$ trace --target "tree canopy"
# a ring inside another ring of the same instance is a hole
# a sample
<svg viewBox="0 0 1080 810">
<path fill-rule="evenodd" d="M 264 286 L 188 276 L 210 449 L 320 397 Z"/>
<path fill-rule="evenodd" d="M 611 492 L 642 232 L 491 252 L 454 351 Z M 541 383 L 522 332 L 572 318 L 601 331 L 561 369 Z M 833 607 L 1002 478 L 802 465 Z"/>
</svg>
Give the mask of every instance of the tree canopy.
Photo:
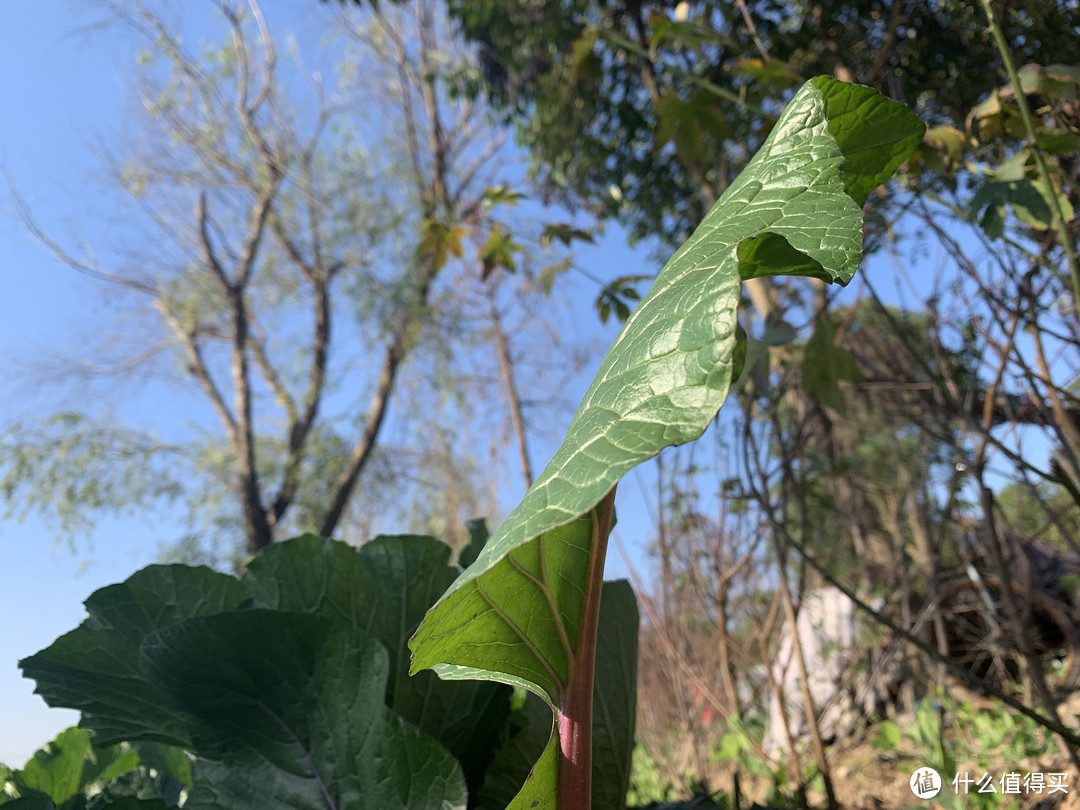
<svg viewBox="0 0 1080 810">
<path fill-rule="evenodd" d="M 817 2 L 653 2 L 637 0 L 575 0 L 571 2 L 516 0 L 498 4 L 451 0 L 448 8 L 477 49 L 489 88 L 507 113 L 522 124 L 522 141 L 531 151 L 538 180 L 547 194 L 622 219 L 636 237 L 658 235 L 671 244 L 683 240 L 766 137 L 784 101 L 800 82 L 820 73 L 868 85 L 906 105 L 930 125 L 960 125 L 990 88 L 1006 81 L 1002 62 L 979 9 L 972 3 Z M 1033 0 L 1010 5 L 1005 25 L 1013 55 L 1019 63 L 1051 64 L 1067 58 L 1080 28 L 1080 11 L 1075 4 Z"/>
</svg>

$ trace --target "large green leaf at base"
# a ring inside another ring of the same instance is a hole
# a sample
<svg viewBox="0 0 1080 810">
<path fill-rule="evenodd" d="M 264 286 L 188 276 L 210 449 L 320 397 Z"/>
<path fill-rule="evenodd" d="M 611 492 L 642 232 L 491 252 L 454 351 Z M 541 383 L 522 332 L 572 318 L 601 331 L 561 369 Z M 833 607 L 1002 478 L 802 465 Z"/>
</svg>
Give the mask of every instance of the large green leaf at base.
<svg viewBox="0 0 1080 810">
<path fill-rule="evenodd" d="M 206 569 L 152 565 L 122 583 L 96 591 L 86 603 L 91 618 L 45 650 L 21 662 L 25 674 L 38 680 L 37 690 L 53 705 L 82 710 L 82 723 L 106 740 L 159 741 L 177 745 L 200 755 L 198 792 L 213 807 L 217 795 L 227 807 L 235 799 L 230 788 L 246 778 L 236 772 L 251 765 L 261 799 L 287 802 L 310 788 L 309 781 L 280 766 L 281 741 L 263 726 L 262 748 L 238 765 L 215 744 L 180 686 L 174 689 L 153 655 L 140 655 L 140 644 L 168 636 L 177 646 L 169 648 L 179 662 L 203 660 L 203 639 L 195 632 L 203 618 L 222 633 L 260 615 L 262 639 L 232 638 L 228 650 L 247 651 L 258 664 L 247 683 L 266 700 L 279 688 L 281 672 L 289 672 L 297 696 L 310 689 L 328 689 L 324 697 L 339 722 L 352 722 L 346 709 L 356 700 L 354 685 L 347 675 L 314 683 L 316 666 L 309 654 L 308 667 L 293 671 L 298 650 L 288 647 L 290 628 L 306 621 L 338 624 L 382 656 L 377 700 L 364 710 L 373 716 L 389 716 L 377 734 L 389 744 L 412 740 L 406 750 L 375 751 L 376 759 L 404 754 L 400 775 L 388 759 L 372 778 L 389 779 L 419 797 L 410 769 L 417 765 L 416 750 L 436 750 L 449 761 L 458 756 L 469 782 L 478 786 L 509 708 L 509 689 L 494 683 L 446 683 L 429 672 L 421 678 L 408 678 L 406 643 L 427 610 L 460 571 L 449 563 L 450 549 L 432 538 L 407 536 L 378 538 L 360 549 L 311 535 L 271 546 L 254 558 L 242 580 Z M 243 709 L 224 691 L 215 715 L 228 718 Z M 294 723 L 317 722 L 323 709 L 309 700 L 310 718 L 294 717 Z M 370 792 L 393 803 L 392 784 Z M 183 682 L 198 683 L 213 671 L 204 667 Z M 447 793 L 446 806 L 455 806 L 456 787 Z M 353 651 L 347 663 L 358 666 L 360 653 Z M 270 673 L 269 680 L 258 680 L 259 673 Z"/>
<path fill-rule="evenodd" d="M 382 536 L 356 548 L 309 534 L 265 549 L 250 564 L 241 583 L 259 605 L 280 610 L 311 612 L 338 618 L 380 641 L 390 654 L 385 703 L 393 710 L 447 747 L 459 760 L 472 790 L 479 786 L 499 732 L 509 713 L 509 688 L 490 682 L 443 682 L 431 671 L 409 678 L 407 642 L 429 608 L 456 578 L 459 569 L 450 565 L 451 548 L 433 538 L 420 536 Z M 479 533 L 482 522 L 472 529 Z"/>
<path fill-rule="evenodd" d="M 477 558 L 429 613 L 412 640 L 412 672 L 434 667 L 442 677 L 482 677 L 525 686 L 557 707 L 576 653 L 576 633 L 594 541 L 595 508 L 629 470 L 666 448 L 697 439 L 717 414 L 731 384 L 736 362 L 737 311 L 741 280 L 777 274 L 804 275 L 846 285 L 858 267 L 862 250 L 861 206 L 872 189 L 883 183 L 920 140 L 923 125 L 903 108 L 864 88 L 819 78 L 801 87 L 761 149 L 666 266 L 614 341 L 573 418 L 561 447 Z M 548 783 L 549 804 L 555 787 Z"/>
<path fill-rule="evenodd" d="M 320 615 L 256 609 L 180 621 L 147 635 L 140 647 L 139 660 L 150 682 L 189 718 L 194 749 L 201 757 L 186 807 L 198 809 L 321 810 L 329 808 L 381 809 L 391 807 L 443 810 L 466 807 L 467 793 L 460 766 L 448 751 L 385 706 L 384 695 L 389 666 L 386 650 L 375 640 L 338 619 Z"/>
<path fill-rule="evenodd" d="M 176 565 L 154 565 L 135 573 L 127 581 L 97 590 L 85 602 L 90 618 L 40 652 L 19 662 L 24 676 L 37 680 L 36 690 L 50 706 L 76 709 L 83 713 L 79 724 L 96 732 L 95 745 L 105 746 L 120 742 L 153 741 L 186 747 L 190 742 L 183 716 L 163 704 L 138 667 L 137 650 L 145 634 L 179 619 L 216 613 L 237 608 L 248 596 L 235 578 L 205 568 Z"/>
</svg>

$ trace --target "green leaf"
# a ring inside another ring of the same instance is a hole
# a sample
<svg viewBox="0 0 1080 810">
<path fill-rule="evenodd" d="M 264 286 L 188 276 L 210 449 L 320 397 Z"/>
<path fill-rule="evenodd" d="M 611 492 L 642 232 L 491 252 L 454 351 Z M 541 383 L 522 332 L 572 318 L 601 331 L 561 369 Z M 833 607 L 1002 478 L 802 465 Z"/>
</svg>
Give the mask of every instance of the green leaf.
<svg viewBox="0 0 1080 810">
<path fill-rule="evenodd" d="M 22 662 L 26 675 L 39 679 L 38 689 L 51 703 L 83 710 L 83 724 L 100 732 L 106 740 L 155 740 L 192 748 L 189 720 L 184 708 L 165 698 L 147 678 L 138 656 L 139 645 L 148 634 L 183 619 L 208 614 L 226 615 L 253 604 L 278 610 L 322 614 L 373 636 L 394 654 L 387 664 L 390 677 L 382 679 L 382 698 L 400 715 L 443 743 L 460 759 L 472 784 L 478 785 L 509 707 L 509 689 L 491 682 L 443 683 L 432 672 L 408 679 L 404 645 L 428 609 L 460 571 L 449 564 L 450 548 L 429 537 L 381 537 L 359 549 L 311 535 L 264 549 L 251 563 L 242 582 L 212 571 L 181 566 L 153 566 L 135 574 L 125 583 L 99 590 L 86 602 L 91 618 L 46 650 Z M 182 784 L 192 781 L 187 760 L 165 762 L 176 749 L 162 749 L 158 771 L 173 773 Z"/>
<path fill-rule="evenodd" d="M 521 251 L 521 247 L 518 243 L 514 242 L 511 234 L 503 232 L 498 224 L 493 224 L 487 241 L 484 246 L 480 249 L 479 256 L 482 266 L 482 278 L 486 280 L 496 268 L 501 267 L 512 273 L 516 272 L 516 265 L 513 254 Z"/>
<path fill-rule="evenodd" d="M 1044 128 L 1037 132 L 1036 139 L 1040 148 L 1050 155 L 1061 156 L 1080 151 L 1080 134 L 1063 129 L 1052 129 Z"/>
<path fill-rule="evenodd" d="M 721 406 L 730 381 L 740 277 L 739 245 L 768 233 L 787 241 L 790 247 L 821 267 L 831 281 L 846 283 L 854 273 L 861 255 L 861 219 L 858 206 L 844 191 L 844 157 L 825 120 L 825 101 L 815 83 L 806 85 L 797 94 L 759 152 L 682 248 L 672 257 L 612 345 L 572 421 L 563 444 L 516 509 L 489 542 L 475 564 L 457 580 L 455 592 L 523 544 L 590 511 L 626 472 L 664 448 L 700 437 Z M 423 659 L 436 655 L 425 640 L 428 625 L 440 611 L 439 605 L 413 641 L 415 670 L 418 649 L 424 649 Z M 855 127 L 863 119 L 850 112 L 844 122 Z M 868 139 L 848 132 L 846 141 L 859 144 Z M 780 272 L 759 262 L 753 272 Z M 883 153 L 900 142 L 881 141 Z"/>
<path fill-rule="evenodd" d="M 50 706 L 71 708 L 82 712 L 80 725 L 95 731 L 98 746 L 145 740 L 185 746 L 189 743 L 184 716 L 165 704 L 144 678 L 137 661 L 137 647 L 147 633 L 177 620 L 237 608 L 247 597 L 235 578 L 204 568 L 170 565 L 144 568 L 122 583 L 97 590 L 85 603 L 89 616 L 77 629 L 60 637 L 48 648 L 19 662 L 24 676 L 37 680 L 36 690 Z"/>
<path fill-rule="evenodd" d="M 471 540 L 466 547 L 461 550 L 458 560 L 460 567 L 466 568 L 473 563 L 490 537 L 490 532 L 487 527 L 485 519 L 480 518 L 465 522 Z"/>
<path fill-rule="evenodd" d="M 817 278 L 827 282 L 833 281 L 831 274 L 815 260 L 793 248 L 784 237 L 774 233 L 767 232 L 755 237 L 745 239 L 738 245 L 737 252 L 740 274 L 744 280 L 762 277 L 781 275 L 804 276 Z"/>
<path fill-rule="evenodd" d="M 486 205 L 490 207 L 501 204 L 515 205 L 526 197 L 524 194 L 514 190 L 504 183 L 497 186 L 485 188 L 482 197 Z"/>
<path fill-rule="evenodd" d="M 981 222 L 984 231 L 992 238 L 1001 236 L 1004 226 L 1004 206 L 1008 205 L 1023 224 L 1038 230 L 1045 230 L 1052 226 L 1051 195 L 1055 195 L 1066 219 L 1072 219 L 1073 212 L 1067 197 L 1055 189 L 1050 189 L 1040 180 L 1013 179 L 988 181 L 980 187 L 972 198 L 969 207 L 970 214 L 973 219 L 978 216 L 978 212 L 985 209 Z"/>
<path fill-rule="evenodd" d="M 604 582 L 600 611 L 593 706 L 593 807 L 597 810 L 623 810 L 629 785 L 635 734 L 639 616 L 634 592 L 628 581 Z"/>
<path fill-rule="evenodd" d="M 446 263 L 451 255 L 461 258 L 463 254 L 462 238 L 467 234 L 466 230 L 459 226 L 451 227 L 444 223 L 434 220 L 425 220 L 423 225 L 422 236 L 417 248 L 417 254 L 421 257 L 427 257 L 433 264 L 436 269 L 441 269 Z"/>
<path fill-rule="evenodd" d="M 19 772 L 11 778 L 20 793 L 32 792 L 47 795 L 58 805 L 65 803 L 80 792 L 86 781 L 83 777 L 84 768 L 91 753 L 90 733 L 85 729 L 69 728 L 58 735 L 55 739 L 38 750 Z"/>
<path fill-rule="evenodd" d="M 843 169 L 845 191 L 861 206 L 873 190 L 888 179 L 922 140 L 925 130 L 924 123 L 903 106 L 887 99 L 868 87 L 840 82 L 821 76 L 809 82 L 822 92 L 829 131 L 835 139 L 846 161 Z"/>
<path fill-rule="evenodd" d="M 952 162 L 957 162 L 962 158 L 964 150 L 969 146 L 971 140 L 967 134 L 954 127 L 942 125 L 931 128 L 926 131 L 923 141 L 930 146 L 944 151 Z"/>
<path fill-rule="evenodd" d="M 490 554 L 491 542 L 439 603 L 439 610 L 430 611 L 410 645 L 413 649 L 412 673 L 444 663 L 435 669 L 442 678 L 457 680 L 482 677 L 525 688 L 556 706 L 569 680 L 583 594 L 583 581 L 593 540 L 595 521 L 592 512 L 539 536 L 537 542 L 516 546 L 500 563 L 498 576 L 465 579 Z M 418 645 L 424 635 L 433 640 L 426 648 Z"/>
<path fill-rule="evenodd" d="M 467 794 L 460 766 L 447 751 L 385 706 L 384 695 L 389 666 L 387 652 L 380 644 L 343 621 L 323 615 L 254 609 L 183 620 L 148 634 L 140 646 L 139 658 L 147 677 L 189 719 L 194 751 L 212 763 L 198 763 L 188 805 L 192 807 L 266 810 L 341 807 L 378 810 L 390 807 L 446 809 L 466 806 Z"/>
<path fill-rule="evenodd" d="M 663 269 L 648 294 L 625 323 L 574 416 L 562 446 L 482 552 L 429 613 L 411 641 L 413 673 L 433 666 L 443 678 L 487 678 L 525 687 L 557 707 L 574 660 L 586 578 L 596 540 L 596 507 L 627 471 L 667 447 L 700 437 L 724 402 L 733 374 L 740 278 L 784 271 L 769 262 L 798 258 L 795 270 L 810 270 L 833 282 L 848 283 L 859 263 L 862 244 L 860 203 L 920 141 L 923 128 L 910 114 L 868 90 L 820 78 L 801 87 L 756 156 Z M 540 806 L 551 807 L 555 784 L 544 780 L 536 794 Z M 753 264 L 744 270 L 738 250 L 749 239 Z M 538 766 L 549 780 L 546 758 Z"/>
<path fill-rule="evenodd" d="M 550 223 L 544 226 L 540 238 L 540 245 L 546 247 L 554 240 L 560 241 L 564 246 L 569 247 L 574 240 L 580 240 L 591 244 L 595 242 L 593 232 L 578 228 L 568 223 Z"/>
<path fill-rule="evenodd" d="M 1019 71 L 1020 84 L 1025 94 L 1038 94 L 1061 101 L 1074 101 L 1080 98 L 1080 66 L 1057 64 L 1045 66 L 1034 64 L 1026 64 Z"/>
<path fill-rule="evenodd" d="M 551 745 L 554 738 L 552 710 L 545 701 L 532 693 L 526 693 L 524 704 L 512 717 L 477 795 L 477 810 L 503 810 L 510 807 L 528 807 L 532 800 L 529 796 L 533 789 L 544 784 L 552 784 L 555 779 L 555 750 Z M 531 789 L 523 795 L 522 788 L 531 775 Z"/>
<path fill-rule="evenodd" d="M 794 68 L 782 60 L 772 59 L 767 61 L 757 58 L 740 57 L 731 69 L 733 74 L 744 76 L 753 79 L 755 83 L 762 83 L 769 86 L 779 88 L 791 88 L 801 83 L 803 79 Z"/>
<path fill-rule="evenodd" d="M 614 279 L 604 286 L 598 296 L 595 304 L 602 324 L 607 322 L 613 308 L 620 322 L 624 322 L 629 318 L 631 311 L 631 306 L 629 302 L 637 302 L 642 298 L 635 285 L 645 281 L 652 280 L 653 276 L 641 275 L 629 275 Z"/>
<path fill-rule="evenodd" d="M 593 807 L 597 810 L 617 810 L 624 807 L 629 782 L 634 740 L 634 724 L 636 712 L 638 612 L 633 590 L 626 581 L 604 583 L 599 622 L 596 673 L 593 689 Z M 543 700 L 530 693 L 522 710 L 513 717 L 506 738 L 501 741 L 495 759 L 488 768 L 478 801 L 480 809 L 502 810 L 518 795 L 531 771 L 533 775 L 525 795 L 518 797 L 516 806 L 529 807 L 526 797 L 534 790 L 542 794 L 552 763 L 544 762 L 537 768 L 532 767 L 552 742 L 552 712 Z M 554 757 L 554 748 L 547 755 Z"/>
<path fill-rule="evenodd" d="M 882 721 L 877 726 L 877 734 L 871 741 L 871 745 L 876 749 L 888 751 L 896 751 L 900 745 L 901 739 L 901 735 L 900 730 L 896 723 L 889 721 Z"/>
<path fill-rule="evenodd" d="M 431 671 L 409 678 L 406 643 L 430 607 L 454 580 L 460 570 L 449 565 L 451 548 L 433 538 L 418 536 L 381 536 L 358 548 L 312 535 L 307 535 L 266 548 L 251 562 L 241 583 L 261 606 L 284 611 L 316 613 L 341 620 L 377 639 L 390 654 L 385 700 L 390 708 L 447 747 L 460 760 L 471 788 L 477 788 L 509 710 L 509 689 L 490 682 L 443 682 Z M 469 525 L 475 541 L 487 534 L 482 521 Z"/>
<path fill-rule="evenodd" d="M 541 291 L 546 294 L 550 294 L 557 277 L 568 272 L 571 268 L 571 262 L 569 256 L 557 262 L 544 266 L 538 275 L 536 286 Z"/>
<path fill-rule="evenodd" d="M 155 791 L 171 805 L 178 805 L 180 793 L 191 786 L 193 779 L 193 766 L 191 757 L 181 748 L 154 743 L 141 742 L 133 744 L 142 766 L 155 772 Z"/>
<path fill-rule="evenodd" d="M 57 807 L 61 810 L 80 810 L 86 806 L 88 797 L 93 797 L 93 807 L 98 808 L 125 806 L 150 810 L 165 810 L 166 805 L 157 799 L 134 805 L 134 796 L 128 796 L 126 801 L 117 796 L 117 780 L 138 769 L 141 763 L 139 753 L 130 746 L 120 745 L 97 747 L 92 744 L 90 732 L 83 728 L 69 728 L 36 752 L 21 770 L 0 775 L 0 788 L 7 781 L 15 792 L 29 801 L 40 802 L 48 798 L 50 807 Z M 0 790 L 0 804 L 9 807 L 34 805 L 3 801 L 4 793 Z"/>
<path fill-rule="evenodd" d="M 692 166 L 700 160 L 704 146 L 702 134 L 707 132 L 719 141 L 730 136 L 731 129 L 718 110 L 716 97 L 708 91 L 698 89 L 684 102 L 675 91 L 666 92 L 654 107 L 658 122 L 654 134 L 653 150 L 658 150 L 674 139 L 676 156 L 684 166 Z"/>
<path fill-rule="evenodd" d="M 819 320 L 805 348 L 802 363 L 802 387 L 807 394 L 841 414 L 845 413 L 845 405 L 839 385 L 840 381 L 858 381 L 861 377 L 854 356 L 847 349 L 834 345 L 837 328 L 836 324 L 827 320 Z"/>
</svg>

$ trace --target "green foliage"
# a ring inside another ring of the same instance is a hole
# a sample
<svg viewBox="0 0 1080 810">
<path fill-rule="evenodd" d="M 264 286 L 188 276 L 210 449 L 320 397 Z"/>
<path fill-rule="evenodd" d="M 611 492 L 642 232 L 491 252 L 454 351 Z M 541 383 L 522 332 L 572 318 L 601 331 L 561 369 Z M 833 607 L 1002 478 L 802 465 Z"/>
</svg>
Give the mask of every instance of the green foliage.
<svg viewBox="0 0 1080 810">
<path fill-rule="evenodd" d="M 373 638 L 360 633 L 346 622 L 324 615 L 256 609 L 190 619 L 161 628 L 143 637 L 138 658 L 146 677 L 166 700 L 183 707 L 193 748 L 204 761 L 197 764 L 189 801 L 196 807 L 238 808 L 257 805 L 264 808 L 325 807 L 330 799 L 344 807 L 379 808 L 409 805 L 434 808 L 465 806 L 467 796 L 463 775 L 450 753 L 383 704 L 389 666 L 387 651 Z"/>
<path fill-rule="evenodd" d="M 839 381 L 858 381 L 861 377 L 853 355 L 849 350 L 834 345 L 838 325 L 827 320 L 819 320 L 811 337 L 805 347 L 801 366 L 803 375 L 802 380 L 804 392 L 841 414 L 845 412 L 844 402 L 839 385 Z"/>
<path fill-rule="evenodd" d="M 995 495 L 995 500 L 1002 510 L 1008 525 L 1014 527 L 1023 534 L 1048 543 L 1060 549 L 1069 550 L 1071 538 L 1080 537 L 1080 516 L 1077 512 L 1076 505 L 1068 491 L 1058 484 L 1042 481 L 1029 485 L 1019 482 L 1010 484 Z M 1067 574 L 1059 584 L 1068 594 L 1077 595 L 1073 575 Z"/>
<path fill-rule="evenodd" d="M 11 421 L 0 423 L 0 498 L 5 504 L 4 519 L 24 519 L 33 511 L 47 513 L 63 535 L 68 537 L 91 527 L 88 510 L 124 513 L 180 498 L 184 491 L 182 480 L 174 472 L 183 462 L 182 453 L 146 434 L 96 422 L 79 413 L 57 413 L 40 423 L 29 421 Z"/>
<path fill-rule="evenodd" d="M 464 807 L 469 798 L 520 808 L 586 808 L 585 796 L 598 808 L 622 807 L 631 770 L 638 612 L 627 583 L 601 583 L 615 485 L 628 471 L 666 447 L 696 440 L 715 417 L 747 356 L 736 318 L 742 280 L 787 273 L 847 284 L 862 254 L 861 206 L 920 140 L 924 126 L 913 116 L 870 90 L 821 77 L 805 84 L 776 121 L 760 149 L 687 242 L 675 253 L 615 340 L 572 421 L 563 444 L 516 509 L 486 544 L 483 524 L 471 525 L 464 570 L 450 565 L 450 550 L 427 537 L 384 537 L 357 550 L 310 535 L 268 548 L 252 560 L 240 581 L 202 567 L 152 566 L 88 599 L 89 620 L 20 666 L 51 705 L 75 707 L 102 742 L 151 741 L 181 747 L 196 757 L 189 803 L 194 807 Z M 438 259 L 456 253 L 459 243 L 451 227 L 429 222 L 426 249 Z M 600 67 L 587 36 L 572 49 L 577 78 L 595 75 Z M 507 269 L 514 246 L 493 230 L 499 245 L 489 259 Z M 536 695 L 512 707 L 506 684 Z M 568 766 L 590 765 L 580 783 L 566 781 Z M 405 640 L 411 635 L 412 664 L 406 679 Z M 582 738 L 590 744 L 582 755 L 565 751 Z"/>
<path fill-rule="evenodd" d="M 438 268 L 445 266 L 451 255 L 461 258 L 463 254 L 462 238 L 468 234 L 463 227 L 450 227 L 443 223 L 432 220 L 426 220 L 423 226 L 421 239 L 417 247 L 417 257 L 425 258 Z"/>
<path fill-rule="evenodd" d="M 645 747 L 639 743 L 635 747 L 633 751 L 630 787 L 627 796 L 627 805 L 631 808 L 653 803 L 670 801 L 673 797 L 674 793 L 671 783 L 665 782 L 656 766 L 655 762 Z"/>
<path fill-rule="evenodd" d="M 560 241 L 565 246 L 569 247 L 576 240 L 591 244 L 595 241 L 591 231 L 579 228 L 567 223 L 548 223 L 543 229 L 540 239 L 541 246 L 547 246 L 554 240 Z"/>
<path fill-rule="evenodd" d="M 642 282 L 651 280 L 651 276 L 637 275 L 630 275 L 614 279 L 604 286 L 598 295 L 595 305 L 601 323 L 606 323 L 610 317 L 613 311 L 620 323 L 624 323 L 630 316 L 632 308 L 641 297 L 635 286 Z"/>
<path fill-rule="evenodd" d="M 1070 65 L 1029 63 L 1017 72 L 1017 83 L 991 88 L 988 98 L 973 106 L 964 120 L 964 130 L 944 126 L 933 128 L 913 157 L 910 174 L 924 188 L 933 188 L 933 181 L 923 176 L 929 174 L 954 191 L 962 173 L 971 171 L 971 192 L 962 213 L 991 239 L 1001 239 L 1008 231 L 1010 211 L 1022 231 L 1034 232 L 1037 238 L 1054 228 L 1058 211 L 1065 223 L 1074 219 L 1077 194 L 1072 157 L 1080 148 L 1080 136 L 1076 135 L 1073 107 L 1080 94 L 1080 68 Z M 1030 136 L 1021 107 L 1021 102 L 1034 113 Z"/>
<path fill-rule="evenodd" d="M 180 750 L 155 744 L 99 746 L 92 744 L 90 731 L 82 728 L 69 728 L 34 754 L 22 769 L 6 772 L 0 768 L 0 805 L 16 810 L 39 808 L 46 810 L 120 810 L 124 808 L 147 810 L 164 810 L 178 805 L 180 793 L 191 781 L 191 764 Z"/>
<path fill-rule="evenodd" d="M 512 273 L 516 272 L 516 265 L 513 254 L 521 252 L 521 246 L 513 240 L 512 234 L 503 231 L 499 224 L 493 224 L 486 242 L 480 250 L 479 256 L 482 266 L 482 278 L 487 279 L 497 268 L 502 267 L 508 272 Z"/>
<path fill-rule="evenodd" d="M 875 0 L 831 0 L 815 3 L 769 0 L 748 5 L 743 16 L 727 2 L 708 0 L 690 3 L 680 19 L 669 2 L 606 3 L 599 0 L 508 0 L 495 4 L 479 0 L 450 0 L 449 10 L 479 49 L 488 90 L 521 127 L 537 173 L 546 190 L 622 220 L 635 237 L 657 236 L 676 245 L 702 220 L 710 202 L 739 172 L 767 137 L 782 106 L 804 78 L 820 74 L 845 76 L 895 98 L 935 125 L 962 126 L 968 111 L 987 94 L 986 77 L 1000 75 L 1001 61 L 976 7 L 958 0 L 901 7 Z M 1010 5 L 1009 45 L 1020 61 L 1046 64 L 1069 60 L 1080 17 L 1077 7 L 1049 0 L 1028 0 Z"/>
<path fill-rule="evenodd" d="M 728 719 L 727 728 L 716 750 L 711 755 L 716 761 L 736 763 L 740 769 L 755 776 L 770 779 L 774 785 L 787 781 L 782 768 L 773 770 L 761 758 L 752 742 L 748 731 L 737 717 L 733 716 Z"/>
<path fill-rule="evenodd" d="M 1000 703 L 980 706 L 951 699 L 939 689 L 935 696 L 919 701 L 909 724 L 902 726 L 887 720 L 879 725 L 872 744 L 880 750 L 901 752 L 915 765 L 932 767 L 940 773 L 946 785 L 937 800 L 945 807 L 1015 807 L 1017 802 L 1002 805 L 1000 795 L 969 790 L 967 795 L 955 795 L 948 784 L 957 771 L 972 768 L 981 773 L 1000 771 L 1005 762 L 1008 770 L 1017 770 L 1022 762 L 1040 759 L 1057 752 L 1057 745 L 1052 735 L 1030 718 L 1011 711 Z"/>
<path fill-rule="evenodd" d="M 1053 220 L 1050 196 L 1055 195 L 1067 219 L 1072 219 L 1074 212 L 1067 196 L 1058 189 L 1049 187 L 1037 175 L 1030 150 L 1025 149 L 986 174 L 986 179 L 971 198 L 969 205 L 969 215 L 973 221 L 977 220 L 989 238 L 1001 238 L 1005 229 L 1005 207 L 1009 207 L 1021 223 L 1035 230 L 1044 231 L 1050 228 Z"/>
<path fill-rule="evenodd" d="M 252 559 L 241 580 L 202 567 L 149 566 L 122 583 L 96 591 L 86 602 L 90 618 L 49 647 L 19 664 L 49 704 L 81 710 L 83 728 L 70 733 L 83 747 L 75 751 L 62 739 L 65 771 L 53 764 L 48 772 L 65 783 L 49 793 L 66 801 L 99 773 L 77 780 L 91 730 L 98 747 L 134 743 L 164 772 L 169 751 L 189 750 L 196 757 L 187 806 L 212 808 L 279 807 L 348 807 L 464 807 L 470 794 L 477 802 L 503 785 L 512 797 L 525 779 L 532 760 L 513 755 L 527 738 L 512 731 L 523 715 L 511 713 L 510 690 L 496 683 L 443 681 L 430 672 L 408 677 L 405 643 L 427 610 L 461 571 L 450 563 L 451 549 L 430 537 L 383 536 L 360 549 L 308 535 L 271 546 Z M 633 594 L 626 583 L 611 583 L 602 620 L 604 639 L 598 650 L 598 666 L 605 675 L 598 704 L 597 786 L 606 806 L 618 807 L 626 788 L 633 735 L 637 617 Z M 488 536 L 482 520 L 469 525 L 473 541 L 463 557 L 474 557 Z M 540 703 L 541 715 L 530 722 L 541 748 L 550 730 L 550 715 Z M 124 762 L 132 768 L 141 761 L 132 752 Z"/>
<path fill-rule="evenodd" d="M 752 743 L 749 729 L 735 716 L 729 718 L 727 728 L 716 750 L 710 753 L 711 758 L 719 762 L 732 763 L 740 773 L 749 774 L 768 786 L 766 804 L 770 807 L 786 807 L 798 802 L 796 787 L 804 787 L 821 777 L 815 766 L 810 766 L 801 785 L 794 784 L 783 764 L 769 765 L 760 755 L 760 746 Z M 754 734 L 760 744 L 761 732 Z"/>
</svg>

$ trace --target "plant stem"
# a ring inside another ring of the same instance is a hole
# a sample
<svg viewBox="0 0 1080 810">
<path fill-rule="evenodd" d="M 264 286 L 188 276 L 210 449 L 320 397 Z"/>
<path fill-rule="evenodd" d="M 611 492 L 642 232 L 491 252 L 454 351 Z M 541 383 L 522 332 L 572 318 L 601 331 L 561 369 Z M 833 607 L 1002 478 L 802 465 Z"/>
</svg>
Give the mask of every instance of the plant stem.
<svg viewBox="0 0 1080 810">
<path fill-rule="evenodd" d="M 606 553 L 614 512 L 615 487 L 594 507 L 593 540 L 583 602 L 570 678 L 561 700 L 558 715 L 559 753 L 557 805 L 560 810 L 591 810 L 592 744 L 592 712 L 597 634 Z"/>
<path fill-rule="evenodd" d="M 1054 229 L 1066 256 L 1071 281 L 1075 307 L 1080 308 L 1080 262 L 1067 230 L 1064 215 L 1052 182 L 1045 156 L 1037 141 L 1034 120 L 1014 61 L 1007 42 L 989 0 L 980 0 L 991 31 L 1009 77 L 1010 82 L 1041 180 L 1046 186 L 1047 202 L 1051 211 Z"/>
</svg>

